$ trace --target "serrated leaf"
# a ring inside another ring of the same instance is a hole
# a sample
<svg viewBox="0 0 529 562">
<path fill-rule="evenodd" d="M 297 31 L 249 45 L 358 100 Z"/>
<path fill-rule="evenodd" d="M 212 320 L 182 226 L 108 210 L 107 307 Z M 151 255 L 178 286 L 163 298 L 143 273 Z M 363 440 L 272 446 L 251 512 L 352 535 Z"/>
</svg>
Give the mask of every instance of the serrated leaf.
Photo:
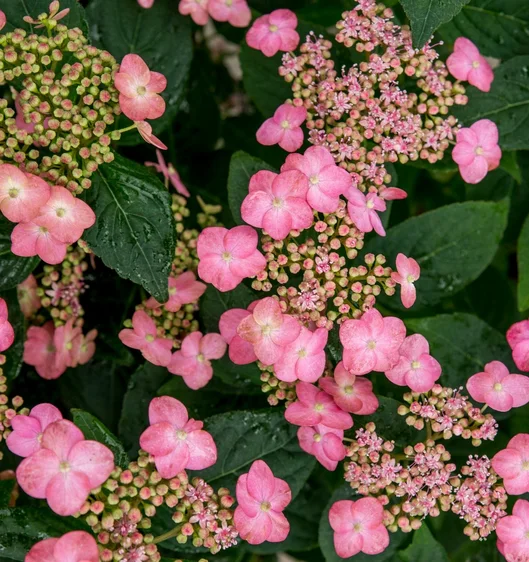
<svg viewBox="0 0 529 562">
<path fill-rule="evenodd" d="M 93 209 L 97 217 L 95 225 L 84 232 L 83 238 L 108 267 L 115 269 L 120 276 L 140 284 L 160 302 L 166 302 L 168 298 L 168 279 L 176 243 L 176 234 L 174 220 L 171 210 L 171 200 L 169 194 L 163 185 L 147 168 L 116 154 L 114 162 L 100 166 L 98 170 L 92 177 L 92 187 L 83 194 L 83 198 Z"/>
<path fill-rule="evenodd" d="M 15 338 L 13 343 L 3 354 L 6 358 L 5 364 L 2 367 L 3 374 L 10 382 L 17 377 L 21 369 L 24 350 L 24 344 L 26 337 L 26 321 L 20 308 L 16 289 L 9 289 L 11 290 L 0 292 L 0 298 L 5 299 L 8 309 L 8 319 L 15 331 Z"/>
<path fill-rule="evenodd" d="M 112 432 L 98 419 L 89 413 L 79 409 L 72 409 L 73 421 L 78 428 L 82 431 L 86 439 L 100 442 L 109 448 L 113 452 L 116 465 L 122 468 L 127 468 L 130 461 L 126 452 L 122 444 Z"/>
<path fill-rule="evenodd" d="M 529 309 L 529 215 L 525 221 L 518 240 L 517 256 L 518 262 L 518 310 L 523 311 Z"/>
</svg>

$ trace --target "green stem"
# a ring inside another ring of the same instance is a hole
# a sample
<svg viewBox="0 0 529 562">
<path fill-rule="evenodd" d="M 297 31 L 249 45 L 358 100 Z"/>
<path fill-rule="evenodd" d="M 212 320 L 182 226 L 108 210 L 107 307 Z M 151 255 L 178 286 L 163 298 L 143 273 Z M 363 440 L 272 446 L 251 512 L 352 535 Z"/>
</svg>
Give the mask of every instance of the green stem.
<svg viewBox="0 0 529 562">
<path fill-rule="evenodd" d="M 179 534 L 180 530 L 180 526 L 179 526 L 159 536 L 154 538 L 152 542 L 153 544 L 157 544 L 169 539 L 175 537 Z"/>
</svg>

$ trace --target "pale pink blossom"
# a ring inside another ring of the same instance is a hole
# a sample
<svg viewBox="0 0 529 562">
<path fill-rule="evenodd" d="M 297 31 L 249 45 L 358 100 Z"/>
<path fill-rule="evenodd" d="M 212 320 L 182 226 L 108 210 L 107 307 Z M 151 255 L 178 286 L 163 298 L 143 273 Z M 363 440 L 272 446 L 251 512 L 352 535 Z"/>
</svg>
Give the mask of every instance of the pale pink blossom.
<svg viewBox="0 0 529 562">
<path fill-rule="evenodd" d="M 496 530 L 498 541 L 501 545 L 500 551 L 507 560 L 520 561 L 529 560 L 529 501 L 522 499 L 518 499 L 515 504 L 512 511 L 512 515 L 503 517 L 497 523 Z"/>
<path fill-rule="evenodd" d="M 60 10 L 60 4 L 59 0 L 53 0 L 49 5 L 49 12 L 48 19 L 56 22 L 63 18 L 70 12 L 70 8 Z M 33 25 L 35 25 L 35 29 L 40 29 L 45 27 L 41 20 L 37 19 L 33 19 L 31 16 L 27 15 L 23 17 L 24 21 Z"/>
<path fill-rule="evenodd" d="M 249 185 L 249 193 L 243 201 L 241 208 L 241 215 L 244 221 L 253 226 L 263 229 L 273 238 L 277 240 L 282 240 L 286 238 L 292 229 L 301 230 L 308 228 L 312 225 L 314 218 L 313 212 L 306 199 L 308 187 L 308 178 L 298 170 L 287 171 L 277 174 L 262 169 L 251 177 Z"/>
<path fill-rule="evenodd" d="M 311 427 L 300 427 L 297 434 L 300 447 L 307 453 L 313 455 L 326 468 L 331 471 L 335 470 L 339 462 L 345 458 L 346 450 L 343 444 L 344 431 L 340 429 L 336 429 L 330 428 L 322 424 Z"/>
<path fill-rule="evenodd" d="M 386 372 L 396 365 L 399 359 L 399 349 L 406 336 L 406 329 L 402 320 L 394 317 L 384 317 L 375 309 L 370 309 L 359 319 L 346 320 L 340 327 L 340 339 L 344 348 L 343 359 L 345 368 L 353 374 L 358 375 L 363 375 L 373 371 Z"/>
<path fill-rule="evenodd" d="M 254 229 L 248 226 L 243 225 L 228 229 L 221 227 L 207 227 L 200 234 L 197 241 L 197 252 L 199 260 L 198 269 L 198 274 L 201 279 L 212 284 L 219 290 L 223 292 L 232 290 L 240 284 L 244 278 L 252 278 L 266 267 L 266 258 L 257 250 L 258 234 Z"/>
<path fill-rule="evenodd" d="M 303 382 L 297 382 L 296 389 L 297 400 L 289 405 L 285 412 L 285 417 L 291 424 L 302 426 L 315 426 L 321 424 L 334 429 L 348 429 L 353 426 L 353 421 L 351 415 L 337 406 L 331 395 L 311 384 Z"/>
<path fill-rule="evenodd" d="M 115 86 L 120 93 L 119 98 L 120 107 L 124 114 L 135 122 L 147 119 L 157 119 L 163 115 L 166 105 L 164 100 L 159 94 L 164 91 L 167 85 L 167 81 L 164 75 L 150 70 L 145 62 L 138 54 L 128 54 L 123 58 L 118 72 L 115 76 Z"/>
<path fill-rule="evenodd" d="M 17 295 L 21 310 L 25 318 L 30 318 L 41 306 L 40 298 L 37 294 L 37 282 L 34 276 L 31 273 L 24 281 L 17 286 Z"/>
<path fill-rule="evenodd" d="M 11 452 L 21 457 L 28 457 L 42 448 L 41 441 L 44 430 L 52 423 L 62 419 L 62 414 L 53 404 L 43 403 L 32 408 L 28 415 L 17 415 L 11 420 L 12 431 L 8 436 L 6 442 L 8 447 Z"/>
<path fill-rule="evenodd" d="M 527 372 L 529 371 L 529 320 L 523 320 L 512 325 L 507 332 L 506 337 L 508 343 L 512 350 L 513 359 L 518 369 Z"/>
<path fill-rule="evenodd" d="M 146 121 L 135 121 L 136 128 L 143 139 L 148 143 L 154 146 L 159 149 L 163 150 L 167 150 L 167 146 L 158 138 L 153 134 L 153 130 L 151 125 Z"/>
<path fill-rule="evenodd" d="M 22 171 L 18 168 L 10 164 L 0 164 L 0 210 L 7 219 L 13 222 L 28 222 L 35 218 L 39 213 L 42 206 L 46 204 L 50 196 L 50 186 L 43 180 L 37 176 Z"/>
<path fill-rule="evenodd" d="M 169 277 L 168 283 L 169 287 L 169 300 L 163 305 L 158 302 L 154 297 L 150 297 L 146 303 L 147 308 L 154 309 L 163 306 L 164 309 L 171 312 L 177 312 L 183 305 L 196 302 L 204 293 L 206 289 L 206 285 L 196 280 L 195 274 L 191 271 L 187 271 L 176 277 Z"/>
<path fill-rule="evenodd" d="M 73 366 L 87 364 L 94 354 L 96 347 L 95 341 L 98 331 L 94 329 L 89 331 L 87 335 L 81 334 L 73 340 L 72 345 L 71 354 Z"/>
<path fill-rule="evenodd" d="M 301 330 L 301 326 L 297 319 L 287 314 L 283 314 L 278 301 L 270 296 L 258 301 L 250 316 L 243 318 L 237 329 L 238 335 L 244 340 L 252 344 L 256 356 L 264 365 L 271 365 L 277 362 L 285 352 L 285 347 L 291 344 L 298 336 Z"/>
<path fill-rule="evenodd" d="M 83 505 L 91 491 L 105 482 L 114 469 L 114 457 L 112 452 L 105 446 L 98 442 L 85 440 L 82 432 L 69 420 L 59 420 L 49 425 L 43 432 L 41 442 L 42 448 L 23 460 L 16 470 L 17 480 L 21 488 L 31 497 L 47 500 L 49 506 L 56 513 L 64 516 L 76 514 Z"/>
<path fill-rule="evenodd" d="M 171 339 L 165 338 L 158 336 L 155 322 L 146 312 L 139 310 L 134 313 L 132 320 L 132 329 L 124 329 L 119 332 L 118 337 L 126 346 L 140 350 L 145 359 L 155 365 L 162 366 L 167 366 L 171 360 L 171 352 L 173 343 Z"/>
<path fill-rule="evenodd" d="M 180 14 L 185 15 L 190 15 L 194 22 L 198 25 L 206 25 L 209 19 L 208 8 L 208 0 L 180 0 L 179 6 L 179 10 Z"/>
<path fill-rule="evenodd" d="M 276 110 L 273 117 L 266 120 L 257 131 L 256 138 L 259 143 L 266 146 L 277 144 L 282 148 L 288 152 L 294 152 L 302 146 L 304 137 L 301 127 L 306 118 L 307 114 L 305 107 L 296 107 L 290 104 L 285 103 Z"/>
<path fill-rule="evenodd" d="M 467 389 L 472 398 L 478 402 L 485 403 L 493 409 L 502 412 L 508 411 L 514 407 L 519 407 L 529 403 L 529 377 L 518 374 L 510 374 L 508 369 L 501 361 L 493 361 L 485 365 L 484 371 L 471 376 L 467 382 Z"/>
<path fill-rule="evenodd" d="M 212 466 L 217 461 L 217 448 L 210 434 L 202 429 L 203 422 L 190 419 L 186 407 L 179 400 L 166 396 L 162 396 L 153 399 L 149 406 L 149 417 L 150 427 L 146 429 L 140 437 L 140 447 L 153 456 L 157 470 L 163 478 L 171 479 L 184 470 L 201 470 Z"/>
<path fill-rule="evenodd" d="M 478 49 L 474 43 L 465 37 L 459 37 L 455 42 L 454 47 L 454 51 L 448 58 L 446 62 L 449 71 L 456 79 L 466 81 L 480 90 L 488 93 L 494 78 L 494 74 L 490 65 L 487 61 L 480 53 Z"/>
<path fill-rule="evenodd" d="M 405 338 L 398 352 L 399 356 L 398 362 L 390 369 L 385 372 L 386 376 L 390 381 L 399 386 L 407 386 L 414 392 L 424 393 L 432 389 L 435 383 L 441 375 L 441 366 L 437 360 L 430 355 L 428 342 L 425 337 L 420 334 L 414 334 Z"/>
<path fill-rule="evenodd" d="M 66 323 L 56 328 L 53 337 L 53 341 L 57 356 L 57 361 L 67 367 L 76 367 L 77 365 L 73 351 L 76 346 L 76 342 L 82 338 L 82 331 L 80 327 L 74 325 L 74 318 L 70 318 Z"/>
<path fill-rule="evenodd" d="M 498 129 L 495 123 L 487 119 L 482 119 L 473 124 L 470 128 L 462 128 L 457 133 L 457 142 L 452 154 L 453 160 L 458 164 L 460 173 L 465 182 L 472 184 L 476 184 L 482 181 L 489 171 L 496 169 L 499 165 L 502 156 L 502 152 L 498 144 L 499 136 Z"/>
<path fill-rule="evenodd" d="M 228 22 L 235 27 L 244 27 L 248 26 L 251 20 L 251 11 L 246 1 L 247 0 L 208 0 L 207 8 L 210 15 L 214 20 L 221 22 Z"/>
<path fill-rule="evenodd" d="M 345 169 L 338 166 L 329 150 L 321 146 L 312 146 L 305 151 L 304 155 L 296 154 L 290 154 L 281 168 L 282 172 L 295 169 L 303 173 L 308 178 L 308 190 L 306 195 L 307 201 L 314 210 L 325 213 L 332 213 L 338 208 L 341 194 L 347 193 L 351 187 L 352 183 L 351 176 Z"/>
<path fill-rule="evenodd" d="M 374 413 L 378 409 L 379 403 L 373 391 L 373 386 L 370 380 L 364 377 L 357 377 L 345 369 L 343 362 L 339 362 L 335 368 L 333 377 L 324 377 L 319 380 L 320 387 L 326 392 L 332 396 L 338 407 L 347 412 L 362 415 L 369 415 Z"/>
<path fill-rule="evenodd" d="M 510 440 L 506 448 L 498 452 L 492 459 L 492 466 L 496 472 L 503 480 L 503 484 L 508 494 L 513 495 L 520 495 L 529 492 L 529 434 L 523 433 L 517 435 Z"/>
<path fill-rule="evenodd" d="M 63 355 L 58 355 L 54 341 L 55 330 L 53 322 L 49 321 L 41 327 L 33 326 L 29 327 L 27 334 L 27 338 L 24 344 L 24 351 L 23 358 L 24 362 L 35 367 L 38 374 L 43 378 L 48 380 L 52 380 L 57 378 L 63 374 L 67 367 L 66 362 L 68 358 Z"/>
<path fill-rule="evenodd" d="M 148 9 L 152 7 L 154 3 L 154 0 L 138 0 L 138 4 L 142 7 L 146 9 Z"/>
<path fill-rule="evenodd" d="M 51 538 L 40 541 L 33 546 L 25 557 L 24 562 L 99 562 L 100 560 L 98 547 L 95 539 L 88 533 L 84 531 L 72 531 L 59 538 Z"/>
<path fill-rule="evenodd" d="M 298 22 L 295 13 L 287 9 L 277 9 L 270 13 L 259 17 L 255 20 L 246 35 L 246 41 L 249 46 L 262 52 L 265 56 L 270 57 L 274 56 L 278 51 L 282 51 L 286 52 L 293 51 L 297 48 L 300 38 L 296 30 Z"/>
<path fill-rule="evenodd" d="M 4 28 L 7 22 L 7 20 L 6 16 L 4 12 L 0 10 L 0 31 Z"/>
<path fill-rule="evenodd" d="M 389 545 L 389 534 L 383 523 L 384 511 L 380 502 L 372 497 L 365 497 L 356 501 L 342 500 L 334 503 L 329 512 L 329 521 L 334 533 L 334 544 L 337 554 L 343 558 L 349 558 L 361 552 L 371 555 L 381 554 Z"/>
<path fill-rule="evenodd" d="M 381 236 L 385 236 L 385 231 L 380 218 L 377 212 L 384 212 L 386 208 L 385 200 L 380 197 L 376 193 L 370 192 L 366 195 L 355 187 L 351 187 L 346 195 L 348 202 L 348 213 L 358 229 L 362 232 L 370 232 L 373 230 Z"/>
<path fill-rule="evenodd" d="M 0 352 L 7 350 L 12 344 L 15 337 L 14 330 L 11 324 L 8 320 L 8 310 L 6 301 L 2 298 L 0 298 Z"/>
<path fill-rule="evenodd" d="M 172 164 L 172 163 L 167 164 L 160 150 L 156 150 L 157 158 L 157 163 L 151 162 L 145 162 L 146 166 L 154 167 L 157 172 L 163 175 L 167 185 L 168 182 L 174 187 L 179 194 L 189 197 L 190 194 L 186 187 L 182 182 L 178 173 Z"/>
<path fill-rule="evenodd" d="M 219 320 L 219 330 L 222 336 L 229 347 L 228 355 L 231 361 L 238 365 L 242 365 L 251 363 L 257 360 L 253 346 L 250 342 L 244 340 L 237 334 L 237 329 L 242 320 L 251 314 L 250 310 L 240 309 L 232 309 L 223 313 Z"/>
<path fill-rule="evenodd" d="M 11 239 L 12 243 L 11 250 L 15 255 L 23 257 L 30 257 L 38 255 L 43 261 L 49 264 L 58 264 L 62 262 L 66 255 L 68 244 L 60 241 L 44 226 L 40 226 L 34 222 L 26 222 L 16 225 L 11 234 Z"/>
<path fill-rule="evenodd" d="M 276 377 L 280 380 L 287 382 L 292 382 L 298 380 L 312 383 L 317 381 L 321 376 L 325 368 L 326 359 L 325 348 L 328 338 L 328 331 L 323 328 L 319 328 L 312 332 L 308 329 L 302 326 L 300 333 L 296 339 L 287 348 L 285 352 L 282 356 L 274 365 L 274 372 Z"/>
<path fill-rule="evenodd" d="M 396 257 L 397 272 L 392 272 L 391 277 L 395 282 L 401 285 L 401 301 L 406 308 L 410 308 L 414 303 L 416 299 L 416 290 L 414 284 L 420 277 L 420 267 L 416 260 L 412 258 L 407 258 L 404 254 L 400 253 Z"/>
<path fill-rule="evenodd" d="M 241 475 L 238 479 L 236 489 L 236 496 L 238 504 L 234 514 L 234 524 L 241 538 L 251 544 L 260 544 L 266 541 L 271 542 L 281 542 L 285 540 L 290 530 L 290 525 L 283 512 L 290 502 L 292 497 L 291 491 L 287 482 L 274 476 L 268 465 L 263 460 L 257 460 L 251 466 L 249 472 Z"/>
<path fill-rule="evenodd" d="M 195 390 L 204 387 L 211 379 L 213 375 L 213 368 L 210 360 L 219 359 L 226 353 L 226 343 L 220 334 L 210 333 L 203 336 L 201 332 L 193 332 L 185 337 L 182 343 L 181 349 L 174 353 L 167 368 L 172 374 L 181 375 L 187 386 Z"/>
</svg>

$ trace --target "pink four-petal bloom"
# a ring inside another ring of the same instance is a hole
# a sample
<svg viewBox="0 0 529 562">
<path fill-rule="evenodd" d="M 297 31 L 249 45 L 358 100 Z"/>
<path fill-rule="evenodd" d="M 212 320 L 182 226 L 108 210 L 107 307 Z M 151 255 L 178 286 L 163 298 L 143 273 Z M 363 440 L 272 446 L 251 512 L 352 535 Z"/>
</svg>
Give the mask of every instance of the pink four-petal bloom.
<svg viewBox="0 0 529 562">
<path fill-rule="evenodd" d="M 520 561 L 529 560 L 529 501 L 522 499 L 518 499 L 515 504 L 512 511 L 512 515 L 503 517 L 498 521 L 496 529 L 498 540 L 498 548 L 503 555 L 507 560 Z"/>
<path fill-rule="evenodd" d="M 343 442 L 344 430 L 330 428 L 322 424 L 312 427 L 300 427 L 297 434 L 300 447 L 307 453 L 313 455 L 326 468 L 331 471 L 335 470 L 339 462 L 345 458 L 346 452 Z"/>
<path fill-rule="evenodd" d="M 396 257 L 397 272 L 392 272 L 391 277 L 395 282 L 401 285 L 401 301 L 406 308 L 410 308 L 414 303 L 416 299 L 416 289 L 414 284 L 420 277 L 420 267 L 416 260 L 412 258 L 407 258 L 404 254 L 400 253 Z"/>
<path fill-rule="evenodd" d="M 248 45 L 253 48 L 259 50 L 268 57 L 274 56 L 278 51 L 282 51 L 286 52 L 295 50 L 298 44 L 300 39 L 299 35 L 296 31 L 298 21 L 295 13 L 287 9 L 278 9 L 268 14 L 258 17 L 253 23 L 246 35 L 246 40 Z"/>
<path fill-rule="evenodd" d="M 527 372 L 529 371 L 529 320 L 523 320 L 512 325 L 507 332 L 506 337 L 508 343 L 512 350 L 513 359 L 518 369 Z"/>
<path fill-rule="evenodd" d="M 449 71 L 456 79 L 466 81 L 480 90 L 488 93 L 494 78 L 494 74 L 490 65 L 487 61 L 480 53 L 478 49 L 474 43 L 465 37 L 459 37 L 455 42 L 454 47 L 454 51 L 448 58 L 446 62 Z"/>
<path fill-rule="evenodd" d="M 41 306 L 41 302 L 40 298 L 37 294 L 37 280 L 31 273 L 24 281 L 17 286 L 17 294 L 20 307 L 25 318 L 30 318 Z"/>
<path fill-rule="evenodd" d="M 457 136 L 457 142 L 452 154 L 453 160 L 458 164 L 461 175 L 465 182 L 472 184 L 476 184 L 482 181 L 489 171 L 496 169 L 500 164 L 502 152 L 498 144 L 499 135 L 497 127 L 495 123 L 487 119 L 483 119 L 476 122 L 469 128 L 463 128 L 458 131 Z"/>
<path fill-rule="evenodd" d="M 16 225 L 11 234 L 12 245 L 11 250 L 14 254 L 23 257 L 39 256 L 44 261 L 49 264 L 58 264 L 62 262 L 66 255 L 68 244 L 60 241 L 45 227 L 39 225 L 34 222 L 24 222 Z"/>
<path fill-rule="evenodd" d="M 99 562 L 100 560 L 98 547 L 96 541 L 89 533 L 82 531 L 72 531 L 59 538 L 52 538 L 46 539 L 35 544 L 30 550 L 25 558 L 25 562 Z"/>
<path fill-rule="evenodd" d="M 168 370 L 173 374 L 182 376 L 186 385 L 195 390 L 204 387 L 211 379 L 213 375 L 213 368 L 211 364 L 211 359 L 219 359 L 226 353 L 226 343 L 220 334 L 210 333 L 203 336 L 201 332 L 193 332 L 184 338 L 181 349 L 174 353 L 168 366 Z"/>
<path fill-rule="evenodd" d="M 250 310 L 240 309 L 231 309 L 222 314 L 219 320 L 219 330 L 222 336 L 229 347 L 229 357 L 232 362 L 238 365 L 242 365 L 251 363 L 258 360 L 254 350 L 253 345 L 249 342 L 241 338 L 237 333 L 237 329 L 242 320 L 251 314 Z"/>
<path fill-rule="evenodd" d="M 306 196 L 307 201 L 314 210 L 325 213 L 332 213 L 338 208 L 341 194 L 347 193 L 351 189 L 352 182 L 350 174 L 344 169 L 338 166 L 329 150 L 321 146 L 312 146 L 306 150 L 304 154 L 290 154 L 281 168 L 282 172 L 295 169 L 303 173 L 308 178 L 308 190 Z"/>
<path fill-rule="evenodd" d="M 377 211 L 382 212 L 386 210 L 386 201 L 375 193 L 370 192 L 366 195 L 355 187 L 351 187 L 346 195 L 348 202 L 348 213 L 358 229 L 362 232 L 370 232 L 373 230 L 381 236 L 385 236 L 385 230 Z"/>
<path fill-rule="evenodd" d="M 169 289 L 169 299 L 166 303 L 162 305 L 153 297 L 149 298 L 146 303 L 146 308 L 154 309 L 163 306 L 164 309 L 171 312 L 177 312 L 183 305 L 196 302 L 204 293 L 207 288 L 205 284 L 196 280 L 195 274 L 191 271 L 187 271 L 176 277 L 169 277 L 168 281 Z"/>
<path fill-rule="evenodd" d="M 523 406 L 529 402 L 529 377 L 518 374 L 510 374 L 508 369 L 501 361 L 493 361 L 485 365 L 484 371 L 471 376 L 467 382 L 467 389 L 472 398 L 478 402 L 485 403 L 493 409 L 502 412 L 509 411 L 511 408 Z"/>
<path fill-rule="evenodd" d="M 506 448 L 498 452 L 492 459 L 492 466 L 496 472 L 503 480 L 503 484 L 508 494 L 513 495 L 518 495 L 529 492 L 529 434 L 525 433 L 517 435 L 510 440 Z"/>
<path fill-rule="evenodd" d="M 223 292 L 232 290 L 240 284 L 244 278 L 253 277 L 265 268 L 267 259 L 257 250 L 258 234 L 254 229 L 248 226 L 242 225 L 229 230 L 222 227 L 208 227 L 200 233 L 197 243 L 197 253 L 199 258 L 198 273 L 201 279 L 212 284 L 219 290 Z"/>
<path fill-rule="evenodd" d="M 208 11 L 211 17 L 217 21 L 222 22 L 228 22 L 235 27 L 245 27 L 251 22 L 251 11 L 246 1 L 247 0 L 208 0 Z"/>
<path fill-rule="evenodd" d="M 285 103 L 276 110 L 273 117 L 266 120 L 257 131 L 256 136 L 258 142 L 263 145 L 268 146 L 276 144 L 288 152 L 294 152 L 302 146 L 304 137 L 301 127 L 306 118 L 307 114 L 305 107 L 298 107 Z"/>
<path fill-rule="evenodd" d="M 208 0 L 180 0 L 179 6 L 179 10 L 180 14 L 185 15 L 190 15 L 194 22 L 198 25 L 206 25 L 209 19 L 208 9 Z"/>
<path fill-rule="evenodd" d="M 251 177 L 249 187 L 249 193 L 243 201 L 241 208 L 241 215 L 244 221 L 255 227 L 262 228 L 273 238 L 277 240 L 284 240 L 292 230 L 302 230 L 308 228 L 312 225 L 314 218 L 313 212 L 306 199 L 308 188 L 308 178 L 298 170 L 287 171 L 277 174 L 262 169 Z"/>
<path fill-rule="evenodd" d="M 27 338 L 24 344 L 24 353 L 23 358 L 24 362 L 35 367 L 38 374 L 43 378 L 48 380 L 52 380 L 57 378 L 64 373 L 67 367 L 68 358 L 63 354 L 58 354 L 54 340 L 55 330 L 53 322 L 49 321 L 41 327 L 35 326 L 28 327 Z"/>
<path fill-rule="evenodd" d="M 359 319 L 346 320 L 340 327 L 340 339 L 344 348 L 343 359 L 345 368 L 353 374 L 358 375 L 363 375 L 372 371 L 385 372 L 390 370 L 399 360 L 399 349 L 406 336 L 406 329 L 403 321 L 395 317 L 384 317 L 375 309 L 370 309 Z"/>
<path fill-rule="evenodd" d="M 13 343 L 15 337 L 14 330 L 11 324 L 8 320 L 8 309 L 6 301 L 2 298 L 0 298 L 0 352 L 7 350 Z"/>
<path fill-rule="evenodd" d="M 217 461 L 217 451 L 216 446 L 210 434 L 202 429 L 203 422 L 190 419 L 186 408 L 180 401 L 168 396 L 162 396 L 152 400 L 149 406 L 149 415 L 150 427 L 146 429 L 140 437 L 140 447 L 153 456 L 157 470 L 163 478 L 170 479 L 186 469 L 193 470 L 201 470 L 211 466 Z"/>
<path fill-rule="evenodd" d="M 257 460 L 252 465 L 248 473 L 241 475 L 237 481 L 236 494 L 238 505 L 234 514 L 234 520 L 235 526 L 242 539 L 251 544 L 259 544 L 265 542 L 281 542 L 285 540 L 290 530 L 290 525 L 283 512 L 291 500 L 291 491 L 287 482 L 274 476 L 268 465 L 263 460 Z"/>
</svg>

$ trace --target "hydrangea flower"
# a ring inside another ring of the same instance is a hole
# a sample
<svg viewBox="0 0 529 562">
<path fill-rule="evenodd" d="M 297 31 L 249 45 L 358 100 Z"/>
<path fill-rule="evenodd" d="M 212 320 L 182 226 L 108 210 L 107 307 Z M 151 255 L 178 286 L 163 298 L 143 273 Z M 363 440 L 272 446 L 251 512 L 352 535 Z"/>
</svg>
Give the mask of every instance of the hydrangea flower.
<svg viewBox="0 0 529 562">
<path fill-rule="evenodd" d="M 51 538 L 40 541 L 33 546 L 25 557 L 25 562 L 99 562 L 100 560 L 98 547 L 96 541 L 89 533 L 82 531 L 72 531 L 59 538 Z"/>
<path fill-rule="evenodd" d="M 506 560 L 521 561 L 529 559 L 529 501 L 520 499 L 515 502 L 512 512 L 512 515 L 501 518 L 497 524 L 496 531 L 498 539 L 498 548 Z"/>
<path fill-rule="evenodd" d="M 300 125 L 306 120 L 307 113 L 305 108 L 295 106 L 285 103 L 276 110 L 273 117 L 269 118 L 261 125 L 256 134 L 257 141 L 262 145 L 269 146 L 276 144 L 288 152 L 294 152 L 302 146 L 303 142 L 303 132 Z"/>
<path fill-rule="evenodd" d="M 295 13 L 287 9 L 277 9 L 270 13 L 259 17 L 255 20 L 246 35 L 246 41 L 249 46 L 262 52 L 265 56 L 270 57 L 274 56 L 278 51 L 282 51 L 286 52 L 295 50 L 299 43 L 300 38 L 296 30 L 298 22 Z"/>
<path fill-rule="evenodd" d="M 13 344 L 15 337 L 14 329 L 8 319 L 8 309 L 6 301 L 2 298 L 0 298 L 0 353 L 6 350 Z"/>
<path fill-rule="evenodd" d="M 529 492 L 529 434 L 524 433 L 517 435 L 510 440 L 506 448 L 498 452 L 492 459 L 492 466 L 496 472 L 503 480 L 504 487 L 508 494 L 518 495 Z"/>
<path fill-rule="evenodd" d="M 350 217 L 354 222 L 357 228 L 362 232 L 370 232 L 373 230 L 381 236 L 385 236 L 385 231 L 380 218 L 376 211 L 381 212 L 386 211 L 386 205 L 385 200 L 380 197 L 376 193 L 370 192 L 366 195 L 355 187 L 351 187 L 346 195 L 348 202 L 348 213 Z"/>
<path fill-rule="evenodd" d="M 207 288 L 205 284 L 196 280 L 195 274 L 191 271 L 187 271 L 176 277 L 172 276 L 168 278 L 169 292 L 169 300 L 163 304 L 159 303 L 154 297 L 149 298 L 145 304 L 147 308 L 155 309 L 161 306 L 166 310 L 172 312 L 177 312 L 183 305 L 196 302 L 204 293 Z"/>
<path fill-rule="evenodd" d="M 60 241 L 45 227 L 39 225 L 34 222 L 24 222 L 16 225 L 11 234 L 11 239 L 12 243 L 11 250 L 16 256 L 27 257 L 38 256 L 45 262 L 49 264 L 58 264 L 62 262 L 66 255 L 68 244 Z"/>
<path fill-rule="evenodd" d="M 521 370 L 527 372 L 529 371 L 529 320 L 523 320 L 512 325 L 507 332 L 506 337 L 508 343 L 512 350 L 513 359 L 517 367 Z"/>
<path fill-rule="evenodd" d="M 232 309 L 223 313 L 219 320 L 219 330 L 222 336 L 229 347 L 229 357 L 232 362 L 238 365 L 242 365 L 251 363 L 258 360 L 254 350 L 253 345 L 239 336 L 237 330 L 242 320 L 251 315 L 250 310 L 240 309 Z"/>
<path fill-rule="evenodd" d="M 494 78 L 493 70 L 487 60 L 482 56 L 474 43 L 465 37 L 460 37 L 456 39 L 454 46 L 454 51 L 447 59 L 446 64 L 451 74 L 458 80 L 467 81 L 472 85 L 484 92 L 489 92 Z"/>
<path fill-rule="evenodd" d="M 343 444 L 344 431 L 339 429 L 330 428 L 322 424 L 311 427 L 300 427 L 297 432 L 300 447 L 307 453 L 312 455 L 326 468 L 331 471 L 335 470 L 339 462 L 345 458 L 346 450 Z"/>
<path fill-rule="evenodd" d="M 208 0 L 208 11 L 211 17 L 217 21 L 222 22 L 228 22 L 235 27 L 247 27 L 251 20 L 251 11 L 246 1 L 247 0 Z"/>
<path fill-rule="evenodd" d="M 397 256 L 396 260 L 397 272 L 392 272 L 391 277 L 396 283 L 401 285 L 401 301 L 406 308 L 410 308 L 415 303 L 416 297 L 416 291 L 414 283 L 420 278 L 420 267 L 416 260 L 412 258 L 407 258 L 404 254 L 400 253 Z"/>
<path fill-rule="evenodd" d="M 181 15 L 190 15 L 194 22 L 198 25 L 206 25 L 209 19 L 208 6 L 208 0 L 180 0 L 178 9 Z"/>
</svg>

